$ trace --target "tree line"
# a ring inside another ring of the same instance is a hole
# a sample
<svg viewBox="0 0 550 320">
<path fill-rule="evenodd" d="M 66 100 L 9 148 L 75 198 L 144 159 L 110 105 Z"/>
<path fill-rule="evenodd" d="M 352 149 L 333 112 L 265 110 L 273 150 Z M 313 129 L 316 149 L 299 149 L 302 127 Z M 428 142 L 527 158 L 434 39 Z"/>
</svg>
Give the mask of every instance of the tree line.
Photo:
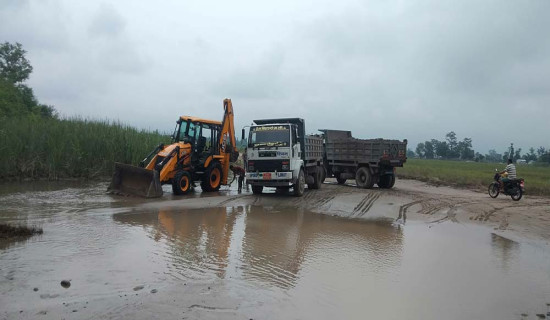
<svg viewBox="0 0 550 320">
<path fill-rule="evenodd" d="M 465 138 L 461 141 L 459 141 L 454 130 L 446 134 L 445 140 L 441 141 L 433 139 L 418 144 L 415 151 L 409 150 L 409 156 L 428 159 L 452 159 L 471 160 L 475 158 L 475 153 L 472 147 L 472 138 Z"/>
<path fill-rule="evenodd" d="M 452 131 L 447 133 L 444 140 L 431 139 L 424 142 L 418 143 L 415 150 L 408 149 L 407 156 L 411 158 L 434 159 L 459 160 L 482 162 L 504 162 L 508 159 L 512 159 L 515 163 L 518 160 L 524 160 L 529 163 L 534 162 L 545 163 L 550 164 L 550 149 L 541 146 L 537 149 L 530 147 L 527 153 L 522 153 L 522 148 L 514 149 L 513 144 L 505 151 L 499 154 L 496 150 L 492 149 L 486 154 L 482 154 L 473 150 L 471 138 L 466 138 L 459 140 L 455 132 Z"/>
<path fill-rule="evenodd" d="M 20 43 L 13 44 L 8 42 L 0 44 L 0 118 L 18 118 L 22 117 L 45 118 L 57 118 L 57 113 L 54 107 L 49 105 L 39 103 L 32 90 L 25 82 L 29 77 L 33 70 L 33 68 L 29 61 L 25 56 L 26 52 Z"/>
</svg>

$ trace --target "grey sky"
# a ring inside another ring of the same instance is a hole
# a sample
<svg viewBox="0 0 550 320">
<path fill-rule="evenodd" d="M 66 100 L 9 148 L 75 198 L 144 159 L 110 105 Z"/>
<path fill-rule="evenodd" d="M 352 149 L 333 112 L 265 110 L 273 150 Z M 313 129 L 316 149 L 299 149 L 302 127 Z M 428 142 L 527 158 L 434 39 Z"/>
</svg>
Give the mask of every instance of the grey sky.
<svg viewBox="0 0 550 320">
<path fill-rule="evenodd" d="M 460 139 L 471 137 L 477 151 L 485 152 L 491 147 L 502 153 L 512 141 L 526 152 L 527 147 L 550 146 L 550 0 L 478 1 L 426 1 L 317 1 L 140 1 L 0 0 L 0 41 L 20 42 L 28 52 L 34 71 L 29 82 L 41 102 L 54 105 L 63 115 L 119 120 L 143 128 L 171 131 L 177 117 L 183 114 L 221 120 L 223 98 L 229 97 L 234 101 L 237 129 L 257 118 L 296 116 L 305 118 L 310 133 L 319 128 L 350 129 L 358 138 L 408 138 L 412 149 L 420 142 L 434 138 L 442 140 L 447 132 L 454 130 Z"/>
</svg>

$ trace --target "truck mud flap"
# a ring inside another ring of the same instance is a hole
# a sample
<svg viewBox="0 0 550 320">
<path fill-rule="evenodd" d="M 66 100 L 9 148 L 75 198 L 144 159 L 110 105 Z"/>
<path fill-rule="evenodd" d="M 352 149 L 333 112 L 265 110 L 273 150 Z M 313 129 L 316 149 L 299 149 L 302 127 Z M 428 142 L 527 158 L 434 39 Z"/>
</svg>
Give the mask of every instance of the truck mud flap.
<svg viewBox="0 0 550 320">
<path fill-rule="evenodd" d="M 107 190 L 107 193 L 123 195 L 131 195 L 149 198 L 161 197 L 163 194 L 162 186 L 160 182 L 159 173 L 155 170 L 150 170 L 130 165 L 119 163 L 115 163 L 115 171 L 110 185 Z"/>
</svg>

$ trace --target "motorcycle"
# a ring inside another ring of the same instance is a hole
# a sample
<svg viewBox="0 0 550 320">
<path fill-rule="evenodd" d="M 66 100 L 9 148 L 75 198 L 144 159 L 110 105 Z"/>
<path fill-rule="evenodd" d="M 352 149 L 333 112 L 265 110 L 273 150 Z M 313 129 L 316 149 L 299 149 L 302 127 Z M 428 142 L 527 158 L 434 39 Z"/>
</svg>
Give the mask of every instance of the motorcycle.
<svg viewBox="0 0 550 320">
<path fill-rule="evenodd" d="M 489 185 L 488 192 L 491 198 L 496 198 L 501 192 L 505 195 L 509 195 L 514 201 L 518 201 L 521 199 L 525 189 L 524 178 L 512 179 L 507 182 L 503 183 L 503 185 L 501 188 L 501 179 L 502 179 L 501 175 L 497 169 L 495 169 L 496 172 L 494 176 L 494 181 Z"/>
</svg>

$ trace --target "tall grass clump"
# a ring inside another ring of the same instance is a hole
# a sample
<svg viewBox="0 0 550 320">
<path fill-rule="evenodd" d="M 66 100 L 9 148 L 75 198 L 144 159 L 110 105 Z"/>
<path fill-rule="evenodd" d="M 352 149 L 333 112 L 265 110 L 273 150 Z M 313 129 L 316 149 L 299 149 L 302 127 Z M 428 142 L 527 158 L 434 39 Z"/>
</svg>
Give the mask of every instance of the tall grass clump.
<svg viewBox="0 0 550 320">
<path fill-rule="evenodd" d="M 493 180 L 495 169 L 502 171 L 506 164 L 469 162 L 444 160 L 408 159 L 403 168 L 398 168 L 397 172 L 400 177 L 420 180 L 437 184 L 445 184 L 463 187 L 470 187 L 482 190 L 486 189 Z M 546 167 L 529 165 L 516 165 L 518 176 L 525 179 L 526 190 L 526 194 L 541 195 L 550 195 L 550 168 Z"/>
<path fill-rule="evenodd" d="M 113 170 L 114 162 L 136 164 L 160 143 L 169 141 L 169 137 L 156 131 L 152 132 L 143 130 L 139 130 L 117 122 L 90 120 L 76 118 L 59 120 L 55 119 L 38 119 L 24 117 L 20 118 L 0 118 L 0 179 L 27 178 L 35 179 L 42 178 L 50 179 L 73 178 L 91 178 L 111 175 Z"/>
</svg>

